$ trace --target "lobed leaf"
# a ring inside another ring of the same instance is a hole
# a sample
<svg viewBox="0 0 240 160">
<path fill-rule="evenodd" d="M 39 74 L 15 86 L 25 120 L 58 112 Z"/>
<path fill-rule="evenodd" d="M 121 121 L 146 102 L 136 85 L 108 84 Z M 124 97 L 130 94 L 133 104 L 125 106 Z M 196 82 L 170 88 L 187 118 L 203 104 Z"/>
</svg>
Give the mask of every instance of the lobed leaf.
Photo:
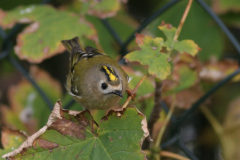
<svg viewBox="0 0 240 160">
<path fill-rule="evenodd" d="M 224 38 L 221 31 L 217 25 L 212 25 L 214 24 L 212 19 L 204 10 L 198 3 L 197 1 L 193 1 L 191 8 L 179 36 L 179 40 L 191 39 L 203 49 L 199 52 L 198 56 L 201 61 L 208 61 L 212 57 L 216 57 L 217 59 L 221 58 L 224 51 Z M 182 13 L 183 13 L 189 1 L 180 1 L 169 10 L 165 11 L 162 15 L 150 24 L 148 29 L 151 33 L 157 37 L 161 37 L 165 35 L 157 28 L 162 21 L 167 20 L 171 25 L 175 26 L 179 25 L 179 22 L 182 17 Z M 158 9 L 159 5 L 156 5 L 156 9 Z M 164 3 L 159 1 L 162 6 Z M 239 19 L 238 16 L 235 17 Z"/>
<path fill-rule="evenodd" d="M 170 24 L 166 24 L 163 22 L 158 28 L 163 32 L 166 37 L 166 41 L 165 41 L 163 46 L 165 46 L 169 49 L 167 50 L 173 50 L 173 49 L 181 53 L 187 53 L 193 56 L 195 56 L 201 49 L 198 45 L 193 42 L 195 41 L 190 40 L 174 41 L 174 36 L 177 30 L 176 28 L 171 26 Z"/>
<path fill-rule="evenodd" d="M 14 24 L 19 23 L 30 23 L 30 25 L 23 30 L 23 32 L 18 35 L 17 40 L 17 44 L 15 47 L 15 51 L 19 58 L 27 60 L 33 63 L 40 63 L 45 59 L 50 57 L 56 54 L 63 52 L 65 49 L 61 44 L 60 40 L 69 39 L 78 36 L 82 41 L 84 37 L 96 41 L 96 32 L 92 25 L 88 23 L 82 18 L 73 15 L 67 12 L 62 11 L 60 12 L 49 6 L 41 5 L 32 5 L 19 8 L 17 8 L 7 12 L 0 11 L 0 18 L 1 16 L 0 26 L 7 28 L 11 28 Z"/>
<path fill-rule="evenodd" d="M 163 80 L 164 79 L 170 74 L 170 64 L 168 63 L 169 55 L 165 53 L 161 52 L 162 48 L 163 40 L 162 38 L 156 38 L 154 39 L 150 36 L 145 36 L 140 34 L 136 34 L 136 42 L 139 46 L 141 49 L 142 50 L 132 52 L 126 55 L 125 58 L 126 59 L 129 61 L 137 61 L 144 65 L 148 65 L 150 67 L 148 68 L 149 74 L 150 74 L 159 78 Z"/>
<path fill-rule="evenodd" d="M 3 158 L 18 159 L 43 159 L 47 158 L 50 159 L 54 157 L 56 159 L 145 159 L 145 155 L 141 148 L 142 143 L 145 137 L 148 136 L 147 124 L 145 116 L 134 107 L 129 107 L 121 111 L 110 111 L 107 116 L 103 117 L 98 127 L 95 126 L 94 121 L 88 110 L 82 111 L 83 112 L 77 111 L 65 110 L 61 108 L 61 103 L 58 101 L 55 105 L 46 125 L 41 129 L 30 137 L 17 149 L 3 156 Z M 93 129 L 97 128 L 97 130 Z"/>
</svg>

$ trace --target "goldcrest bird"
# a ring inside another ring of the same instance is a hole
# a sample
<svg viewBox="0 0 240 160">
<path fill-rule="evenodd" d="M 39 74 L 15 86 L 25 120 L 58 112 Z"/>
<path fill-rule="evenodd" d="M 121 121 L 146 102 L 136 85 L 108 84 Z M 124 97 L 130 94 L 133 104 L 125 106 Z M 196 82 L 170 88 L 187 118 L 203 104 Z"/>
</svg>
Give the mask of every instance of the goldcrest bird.
<svg viewBox="0 0 240 160">
<path fill-rule="evenodd" d="M 122 68 L 118 64 L 118 63 L 104 53 L 98 50 L 91 47 L 87 47 L 84 49 L 81 45 L 78 37 L 69 40 L 65 40 L 61 41 L 62 43 L 70 54 L 69 73 L 67 77 L 66 88 L 68 92 L 73 98 L 76 101 L 80 104 L 85 108 L 90 109 L 104 110 L 112 108 L 120 99 L 123 95 L 127 87 L 129 78 Z"/>
</svg>

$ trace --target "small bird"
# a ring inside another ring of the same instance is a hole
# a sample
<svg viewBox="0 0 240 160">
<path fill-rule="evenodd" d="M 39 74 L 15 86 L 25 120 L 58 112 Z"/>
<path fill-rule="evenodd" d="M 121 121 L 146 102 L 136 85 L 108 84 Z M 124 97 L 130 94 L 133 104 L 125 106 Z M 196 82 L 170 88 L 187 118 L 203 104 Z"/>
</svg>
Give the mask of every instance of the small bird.
<svg viewBox="0 0 240 160">
<path fill-rule="evenodd" d="M 112 108 L 123 96 L 124 93 L 127 88 L 129 78 L 125 71 L 120 67 L 118 63 L 104 53 L 98 50 L 91 47 L 87 47 L 84 49 L 81 45 L 78 37 L 68 40 L 61 40 L 62 43 L 70 54 L 69 74 L 67 76 L 66 88 L 68 92 L 73 98 L 77 102 L 82 105 L 83 108 L 91 109 L 104 110 Z"/>
</svg>

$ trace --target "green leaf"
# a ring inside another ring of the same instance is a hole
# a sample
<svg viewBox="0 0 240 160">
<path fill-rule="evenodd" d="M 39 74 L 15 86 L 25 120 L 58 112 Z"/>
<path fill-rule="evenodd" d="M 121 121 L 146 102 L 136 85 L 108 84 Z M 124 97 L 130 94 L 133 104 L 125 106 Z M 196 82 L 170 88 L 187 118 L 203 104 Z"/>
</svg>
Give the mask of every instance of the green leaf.
<svg viewBox="0 0 240 160">
<path fill-rule="evenodd" d="M 49 159 L 70 159 L 139 159 L 145 159 L 145 155 L 143 151 L 141 151 L 141 145 L 145 137 L 149 135 L 146 124 L 147 124 L 145 116 L 138 111 L 135 107 L 130 107 L 121 111 L 110 111 L 107 116 L 103 117 L 98 127 L 95 124 L 93 119 L 88 110 L 82 111 L 84 112 L 63 110 L 60 102 L 57 102 L 50 116 L 46 126 L 45 126 L 32 136 L 17 149 L 3 156 L 3 158 L 12 156 L 17 159 L 45 159 L 46 157 Z M 97 131 L 93 129 L 97 127 Z"/>
<path fill-rule="evenodd" d="M 198 47 L 198 45 L 193 42 L 195 41 L 189 40 L 183 40 L 179 42 L 176 42 L 174 43 L 173 48 L 174 49 L 180 52 L 181 53 L 187 53 L 193 56 L 194 56 L 200 51 L 198 50 L 202 50 Z"/>
<path fill-rule="evenodd" d="M 80 10 L 82 14 L 86 14 L 84 13 L 86 12 L 91 15 L 93 15 L 100 18 L 105 19 L 103 18 L 111 17 L 116 15 L 117 11 L 119 11 L 119 10 L 121 6 L 121 1 L 117 0 L 102 0 L 104 1 L 88 0 L 90 1 L 80 0 L 83 2 L 82 6 Z M 123 0 L 122 2 L 124 2 Z"/>
<path fill-rule="evenodd" d="M 172 50 L 173 48 L 174 41 L 173 41 L 175 33 L 176 33 L 177 29 L 170 24 L 166 24 L 163 22 L 161 23 L 163 24 L 157 27 L 163 32 L 166 37 L 166 41 L 164 42 L 164 46 L 165 46 L 169 49 L 167 50 Z"/>
<path fill-rule="evenodd" d="M 27 135 L 25 133 L 15 130 L 5 127 L 2 127 L 1 136 L 1 142 L 2 144 L 4 149 L 0 149 L 0 157 L 1 157 L 5 154 L 12 151 L 17 148 L 27 139 Z"/>
<path fill-rule="evenodd" d="M 188 69 L 190 68 L 186 66 L 182 66 L 179 70 L 179 72 L 178 70 L 180 78 L 179 83 L 179 84 L 176 88 L 175 87 L 173 91 L 176 93 L 186 89 L 194 85 L 198 79 L 197 74 L 197 72 L 190 69 Z"/>
<path fill-rule="evenodd" d="M 169 75 L 171 70 L 168 61 L 169 55 L 162 52 L 161 53 L 162 48 L 163 40 L 162 38 L 156 38 L 154 39 L 150 36 L 146 36 L 138 34 L 136 34 L 136 41 L 139 46 L 142 49 L 139 51 L 135 51 L 128 54 L 124 57 L 129 61 L 137 61 L 144 65 L 149 65 L 148 72 L 152 75 L 163 80 Z"/>
<path fill-rule="evenodd" d="M 200 46 L 202 50 L 198 53 L 198 57 L 203 61 L 207 61 L 211 57 L 220 58 L 223 52 L 224 46 L 224 37 L 222 36 L 222 32 L 217 25 L 216 26 L 212 19 L 196 1 L 193 1 L 191 8 L 182 29 L 180 34 L 178 40 L 190 39 Z M 163 21 L 170 23 L 174 26 L 178 26 L 185 9 L 188 1 L 180 1 L 170 9 L 165 12 L 154 21 L 150 24 L 148 29 L 151 33 L 157 37 L 161 37 L 165 35 L 157 28 Z M 162 1 L 160 5 L 156 5 L 156 9 L 164 5 Z"/>
<path fill-rule="evenodd" d="M 167 39 L 163 46 L 166 46 L 168 50 L 172 50 L 173 49 L 181 53 L 187 53 L 193 56 L 194 56 L 199 52 L 197 51 L 201 50 L 195 42 L 191 40 L 185 40 L 173 42 L 175 41 L 173 41 L 175 33 L 176 33 L 177 29 L 169 24 L 165 24 L 163 23 L 162 25 L 158 27 L 165 35 Z"/>
<path fill-rule="evenodd" d="M 76 36 L 80 37 L 81 41 L 83 41 L 83 38 L 86 37 L 95 41 L 96 39 L 96 32 L 92 25 L 87 22 L 82 18 L 75 16 L 70 13 L 62 11 L 60 12 L 49 6 L 39 5 L 33 5 L 24 7 L 17 8 L 5 13 L 2 11 L 0 11 L 0 15 L 4 15 L 3 16 L 0 22 L 0 26 L 6 28 L 10 28 L 16 23 L 32 23 L 22 31 L 23 32 L 18 35 L 17 40 L 17 44 L 15 47 L 15 51 L 18 56 L 22 59 L 26 59 L 30 62 L 39 63 L 45 59 L 51 57 L 56 54 L 63 52 L 65 50 L 60 41 L 66 39 L 70 39 Z"/>
</svg>

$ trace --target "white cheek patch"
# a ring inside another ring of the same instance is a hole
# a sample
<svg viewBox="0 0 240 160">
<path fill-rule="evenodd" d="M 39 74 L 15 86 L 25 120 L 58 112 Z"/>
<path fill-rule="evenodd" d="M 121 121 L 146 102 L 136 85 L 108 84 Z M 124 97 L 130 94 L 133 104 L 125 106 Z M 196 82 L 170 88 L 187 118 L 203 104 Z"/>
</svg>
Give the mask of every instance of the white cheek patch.
<svg viewBox="0 0 240 160">
<path fill-rule="evenodd" d="M 120 85 L 116 86 L 112 86 L 108 84 L 108 86 L 105 90 L 101 88 L 102 83 L 105 83 L 103 82 L 105 81 L 101 80 L 98 85 L 98 87 L 99 91 L 103 93 L 103 94 L 107 94 L 112 92 L 116 90 L 120 90 L 121 92 L 122 88 L 122 84 L 120 82 Z"/>
</svg>

